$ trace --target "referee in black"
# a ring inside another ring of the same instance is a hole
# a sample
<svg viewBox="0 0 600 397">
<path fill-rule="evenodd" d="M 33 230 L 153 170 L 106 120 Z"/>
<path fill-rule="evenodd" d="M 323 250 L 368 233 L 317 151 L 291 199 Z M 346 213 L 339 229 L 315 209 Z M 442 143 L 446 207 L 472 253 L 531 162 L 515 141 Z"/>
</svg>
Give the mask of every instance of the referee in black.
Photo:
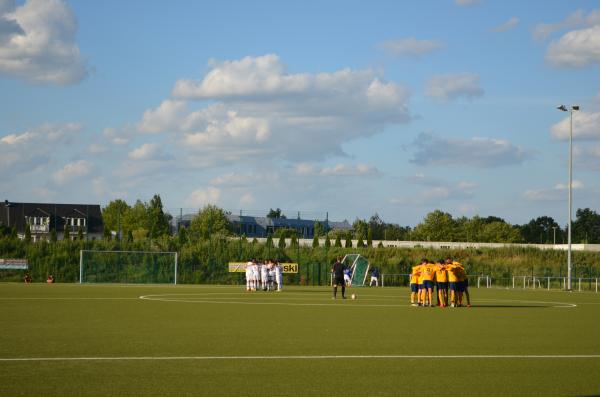
<svg viewBox="0 0 600 397">
<path fill-rule="evenodd" d="M 343 270 L 344 272 L 344 266 L 341 261 L 342 257 L 338 257 L 331 270 L 333 274 L 333 299 L 336 299 L 338 285 L 342 286 L 341 287 L 342 295 L 342 299 L 346 299 L 345 294 L 345 286 L 344 275 Z"/>
</svg>

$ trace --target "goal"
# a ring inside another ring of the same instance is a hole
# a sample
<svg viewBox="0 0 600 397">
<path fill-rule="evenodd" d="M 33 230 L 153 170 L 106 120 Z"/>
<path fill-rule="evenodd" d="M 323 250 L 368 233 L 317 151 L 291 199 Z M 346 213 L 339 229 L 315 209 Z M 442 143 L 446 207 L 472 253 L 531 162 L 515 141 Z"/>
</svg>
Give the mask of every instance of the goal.
<svg viewBox="0 0 600 397">
<path fill-rule="evenodd" d="M 80 266 L 79 283 L 102 283 L 173 284 L 177 284 L 177 252 L 124 251 L 80 250 Z"/>
<path fill-rule="evenodd" d="M 347 267 L 351 268 L 352 274 L 351 282 L 351 286 L 364 286 L 370 266 L 368 260 L 360 254 L 347 254 L 343 259 L 342 263 Z"/>
</svg>

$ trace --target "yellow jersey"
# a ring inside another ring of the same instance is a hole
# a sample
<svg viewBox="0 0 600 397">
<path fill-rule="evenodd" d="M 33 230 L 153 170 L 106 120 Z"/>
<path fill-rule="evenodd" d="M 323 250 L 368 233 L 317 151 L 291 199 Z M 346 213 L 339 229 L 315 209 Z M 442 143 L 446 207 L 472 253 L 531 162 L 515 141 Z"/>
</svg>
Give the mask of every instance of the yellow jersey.
<svg viewBox="0 0 600 397">
<path fill-rule="evenodd" d="M 445 266 L 440 264 L 441 265 L 436 265 L 435 270 L 436 281 L 442 283 L 448 282 L 448 276 L 446 271 Z"/>
<path fill-rule="evenodd" d="M 423 279 L 425 281 L 432 281 L 435 275 L 435 265 L 431 263 L 427 263 L 426 265 L 422 265 L 422 269 Z"/>
<path fill-rule="evenodd" d="M 412 272 L 410 276 L 410 283 L 413 284 L 418 284 L 418 280 L 420 272 L 420 265 L 419 265 L 412 267 Z"/>
<path fill-rule="evenodd" d="M 464 281 L 466 278 L 466 272 L 464 268 L 461 264 L 457 262 L 453 262 L 453 267 L 454 265 L 456 269 L 455 271 L 456 277 L 458 282 Z"/>
<path fill-rule="evenodd" d="M 454 264 L 449 264 L 445 265 L 445 269 L 447 270 L 448 280 L 451 283 L 459 281 L 457 275 L 458 269 L 457 271 L 457 266 L 453 263 Z"/>
</svg>

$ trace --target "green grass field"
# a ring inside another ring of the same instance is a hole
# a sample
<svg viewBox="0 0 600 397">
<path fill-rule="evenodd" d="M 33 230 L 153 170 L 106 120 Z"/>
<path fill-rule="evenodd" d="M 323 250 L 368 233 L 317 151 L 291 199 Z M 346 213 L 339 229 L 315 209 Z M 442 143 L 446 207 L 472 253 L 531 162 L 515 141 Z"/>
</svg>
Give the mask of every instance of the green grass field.
<svg viewBox="0 0 600 397">
<path fill-rule="evenodd" d="M 289 287 L 282 293 L 246 293 L 241 287 L 219 286 L 130 286 L 59 284 L 0 284 L 0 396 L 125 395 L 129 396 L 264 395 L 286 396 L 311 395 L 494 395 L 587 396 L 600 394 L 600 294 L 471 288 L 473 308 L 417 308 L 407 305 L 408 289 L 393 288 L 353 288 L 358 300 L 331 300 L 329 287 Z"/>
</svg>

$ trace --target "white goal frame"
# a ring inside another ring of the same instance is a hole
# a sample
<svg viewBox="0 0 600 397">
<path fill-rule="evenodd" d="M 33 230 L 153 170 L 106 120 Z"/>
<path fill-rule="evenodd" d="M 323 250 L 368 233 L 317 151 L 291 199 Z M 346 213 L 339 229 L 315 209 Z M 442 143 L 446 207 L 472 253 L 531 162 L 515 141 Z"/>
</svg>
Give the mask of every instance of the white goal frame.
<svg viewBox="0 0 600 397">
<path fill-rule="evenodd" d="M 173 284 L 177 286 L 178 262 L 178 252 L 164 251 L 136 251 L 126 250 L 122 251 L 118 250 L 80 250 L 80 262 L 79 283 L 83 285 L 83 252 L 110 253 L 120 253 L 151 254 L 174 254 L 174 280 Z"/>
</svg>

